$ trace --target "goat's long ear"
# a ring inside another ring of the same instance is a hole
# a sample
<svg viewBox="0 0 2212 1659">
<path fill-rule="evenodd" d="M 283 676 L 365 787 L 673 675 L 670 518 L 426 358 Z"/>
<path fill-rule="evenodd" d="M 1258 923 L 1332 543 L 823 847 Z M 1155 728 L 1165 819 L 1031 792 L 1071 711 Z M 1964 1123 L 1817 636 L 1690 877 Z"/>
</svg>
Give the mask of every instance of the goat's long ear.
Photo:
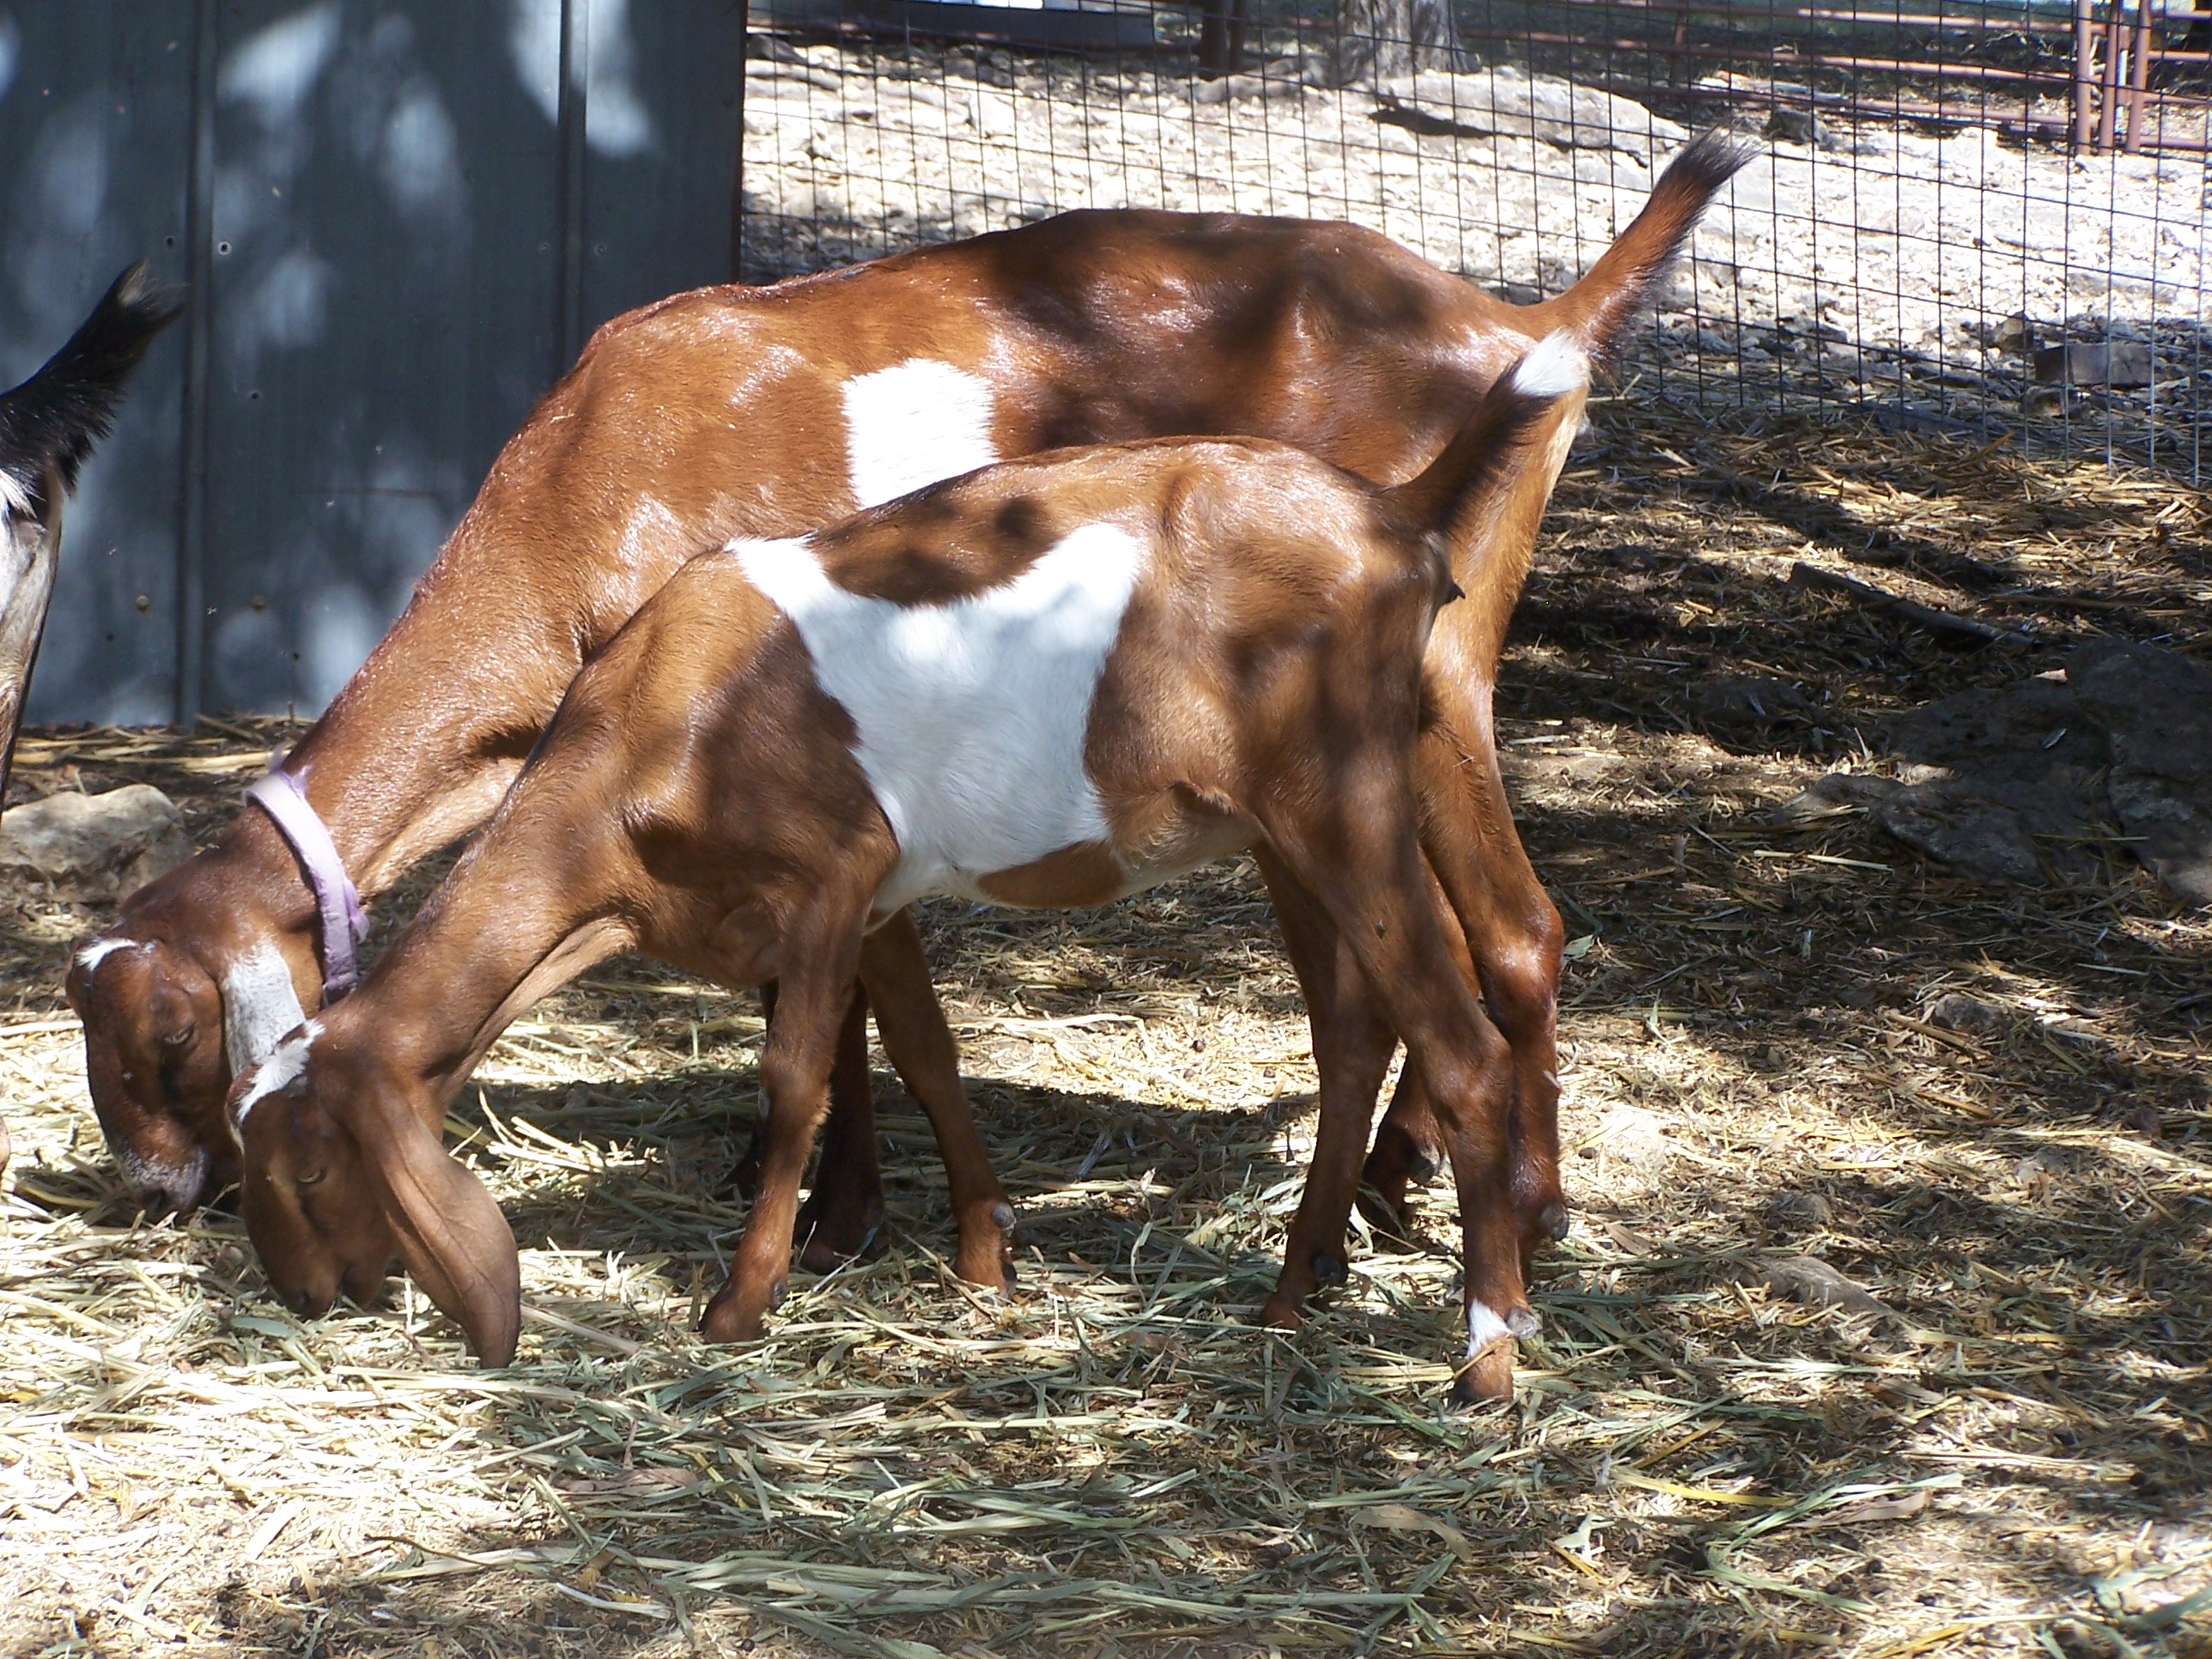
<svg viewBox="0 0 2212 1659">
<path fill-rule="evenodd" d="M 510 1228 L 488 1191 L 470 1170 L 444 1152 L 438 1139 L 395 1095 L 378 1090 L 354 1126 L 362 1157 L 398 1243 L 403 1261 L 437 1307 L 463 1325 L 482 1364 L 503 1367 L 514 1358 L 520 1321 L 519 1251 Z"/>
</svg>

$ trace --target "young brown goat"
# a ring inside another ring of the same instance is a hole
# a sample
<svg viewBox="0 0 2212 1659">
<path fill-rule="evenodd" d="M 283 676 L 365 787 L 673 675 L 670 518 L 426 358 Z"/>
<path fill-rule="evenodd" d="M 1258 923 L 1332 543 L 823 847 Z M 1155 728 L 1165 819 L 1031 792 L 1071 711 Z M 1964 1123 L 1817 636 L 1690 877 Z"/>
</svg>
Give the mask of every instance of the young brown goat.
<svg viewBox="0 0 2212 1659">
<path fill-rule="evenodd" d="M 936 477 L 1054 445 L 1186 433 L 1243 433 L 1285 440 L 1376 481 L 1407 479 L 1433 458 L 1497 374 L 1546 332 L 1565 328 L 1595 353 L 1617 336 L 1741 156 L 1714 137 L 1678 156 L 1634 222 L 1572 290 L 1535 307 L 1508 307 L 1370 233 L 1345 225 L 1152 213 L 1087 213 L 764 289 L 703 289 L 611 322 L 507 447 L 404 617 L 284 765 L 362 892 L 370 896 L 491 811 L 577 670 L 695 549 L 736 536 L 794 535 Z M 222 1116 L 225 1086 L 325 1000 L 325 973 L 351 948 L 347 924 L 320 925 L 297 855 L 265 811 L 249 808 L 209 851 L 128 899 L 114 927 L 77 953 L 68 988 L 86 1029 L 88 1082 L 104 1130 L 133 1177 L 185 1205 L 237 1177 L 238 1153 Z M 1557 1174 L 1553 1026 L 1560 926 L 1514 834 L 1488 743 L 1495 659 L 1563 449 L 1525 467 L 1491 521 L 1453 547 L 1455 575 L 1470 596 L 1437 629 L 1422 770 L 1433 855 L 1452 864 L 1468 937 L 1452 940 L 1512 1045 L 1520 1223 L 1528 1247 L 1565 1219 Z M 878 1185 L 860 1027 L 848 1021 L 816 1201 L 830 1201 L 815 1236 L 833 1252 L 856 1247 Z M 1415 1081 L 1394 1103 L 1369 1174 L 1395 1202 L 1434 1142 Z M 960 1269 L 998 1282 L 1001 1236 L 969 1236 L 963 1228 Z M 988 1176 L 955 1164 L 962 1214 L 988 1218 Z M 930 1061 L 904 1054 L 885 1039 L 910 1085 Z"/>
<path fill-rule="evenodd" d="M 1589 364 L 1565 334 L 1553 336 L 1498 383 L 1433 465 L 1407 485 L 1382 490 L 1293 449 L 1253 441 L 1165 441 L 1058 453 L 980 471 L 793 541 L 738 540 L 689 562 L 581 673 L 499 813 L 361 989 L 288 1041 L 234 1089 L 248 1226 L 280 1293 L 304 1312 L 374 1289 L 394 1245 L 433 1300 L 459 1320 L 488 1363 L 510 1359 L 520 1322 L 516 1249 L 489 1194 L 439 1146 L 446 1102 L 502 1027 L 544 994 L 612 952 L 634 948 L 732 987 L 777 977 L 781 998 L 760 1068 L 769 1109 L 760 1197 L 706 1329 L 720 1341 L 751 1337 L 783 1293 L 799 1194 L 853 979 L 883 983 L 870 927 L 931 893 L 1034 907 L 1100 903 L 1248 846 L 1299 916 L 1291 935 L 1303 975 L 1331 994 L 1316 1027 L 1356 1005 L 1382 1056 L 1401 1034 L 1443 1121 L 1465 1215 L 1469 1353 L 1481 1392 L 1510 1391 L 1510 1336 L 1528 1328 L 1499 1090 L 1510 1056 L 1450 958 L 1445 922 L 1421 855 L 1414 758 L 1431 620 L 1454 598 L 1449 540 L 1498 506 L 1488 488 L 1517 445 L 1572 428 Z M 1355 1170 L 1380 1071 L 1322 1097 L 1324 1152 Z"/>
</svg>

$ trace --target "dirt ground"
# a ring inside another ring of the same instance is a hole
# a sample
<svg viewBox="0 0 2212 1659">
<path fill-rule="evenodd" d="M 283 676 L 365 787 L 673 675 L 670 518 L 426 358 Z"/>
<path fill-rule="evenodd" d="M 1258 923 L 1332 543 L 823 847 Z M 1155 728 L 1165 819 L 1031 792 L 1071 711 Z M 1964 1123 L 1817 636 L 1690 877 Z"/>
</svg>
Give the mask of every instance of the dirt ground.
<svg viewBox="0 0 2212 1659">
<path fill-rule="evenodd" d="M 1985 888 L 1926 864 L 1849 812 L 1790 828 L 1776 810 L 1826 769 L 1889 765 L 1860 740 L 1877 717 L 1962 689 L 2060 668 L 2066 641 L 2104 631 L 2212 656 L 2212 556 L 2203 499 L 2156 478 L 1827 420 L 1737 429 L 1653 408 L 1632 384 L 1598 410 L 1550 517 L 1501 693 L 1519 822 L 1574 935 L 1561 1018 L 1573 1234 L 1539 1275 L 1544 1329 L 1510 1408 L 1444 1411 L 1455 1325 L 1449 1194 L 1430 1189 L 1411 1245 L 1364 1239 L 1350 1283 L 1294 1337 L 1254 1328 L 1296 1193 L 1315 1086 L 1297 999 L 1254 875 L 1240 865 L 1103 911 L 1058 917 L 933 908 L 927 928 L 988 1144 L 1022 1212 L 1022 1294 L 1000 1305 L 951 1280 L 943 1185 L 921 1115 L 880 1067 L 891 1205 L 877 1254 L 796 1292 L 761 1345 L 716 1351 L 690 1334 L 741 1215 L 718 1188 L 754 1116 L 757 1008 L 637 963 L 612 963 L 517 1024 L 453 1113 L 524 1243 L 527 1319 L 518 1364 L 489 1374 L 397 1279 L 386 1306 L 301 1324 L 269 1300 L 235 1220 L 135 1218 L 93 1125 L 59 978 L 66 945 L 102 915 L 15 885 L 0 899 L 0 1073 L 15 1142 L 0 1237 L 0 1652 L 49 1655 L 1275 1655 L 1304 1652 L 1668 1655 L 2212 1654 L 2212 918 L 2184 909 L 2109 843 L 2094 881 Z M 48 732 L 23 746 L 17 794 L 156 782 L 210 835 L 281 729 L 237 720 L 191 732 Z M 1940 607 L 2037 628 L 2037 645 L 1960 649 L 1786 578 L 1801 558 Z"/>
</svg>

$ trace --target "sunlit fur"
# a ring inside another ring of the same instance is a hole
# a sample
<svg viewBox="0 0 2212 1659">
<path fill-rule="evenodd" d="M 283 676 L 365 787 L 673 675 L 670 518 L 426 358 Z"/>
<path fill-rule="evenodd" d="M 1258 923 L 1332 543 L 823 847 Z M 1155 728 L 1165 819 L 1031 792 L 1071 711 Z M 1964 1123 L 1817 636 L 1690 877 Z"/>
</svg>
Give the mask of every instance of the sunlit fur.
<svg viewBox="0 0 2212 1659">
<path fill-rule="evenodd" d="M 887 488 L 1001 455 L 1199 430 L 1280 439 L 1369 480 L 1407 479 L 1425 465 L 1492 381 L 1547 334 L 1566 329 L 1595 356 L 1620 337 L 1741 153 L 1711 137 L 1678 155 L 1635 221 L 1569 292 L 1534 306 L 1510 306 L 1358 227 L 1292 220 L 1127 211 L 1085 212 L 762 289 L 722 287 L 672 297 L 609 323 L 506 447 L 400 620 L 294 753 L 343 857 L 367 896 L 485 822 L 577 672 L 688 558 L 734 538 L 805 535 Z M 1561 927 L 1518 842 L 1490 750 L 1489 706 L 1501 642 L 1565 443 L 1526 456 L 1518 483 L 1450 550 L 1465 599 L 1439 618 L 1430 649 L 1423 810 L 1469 900 L 1467 950 L 1515 1053 L 1516 1200 L 1531 1225 L 1558 1200 L 1554 1027 Z M 143 973 L 72 976 L 95 1107 L 113 1143 L 169 1157 L 180 1137 L 231 1156 L 222 1105 L 227 1044 L 216 980 L 252 939 L 281 943 L 304 991 L 313 985 L 313 915 L 296 860 L 255 809 L 187 866 L 125 902 L 118 930 L 164 943 Z M 817 1194 L 878 1184 L 864 1064 L 851 1067 Z M 181 998 L 199 1022 L 188 1063 L 159 1082 L 140 1065 Z M 1437 1149 L 1417 1087 L 1394 1100 L 1376 1149 Z M 1369 1178 L 1395 1200 L 1420 1162 L 1402 1157 Z M 880 471 L 919 444 L 932 454 L 894 479 Z M 931 994 L 919 968 L 896 991 L 904 1002 Z"/>
<path fill-rule="evenodd" d="M 992 441 L 993 392 L 989 380 L 944 362 L 915 359 L 851 378 L 842 389 L 849 474 L 854 498 L 861 507 L 872 506 L 1000 459 Z"/>
</svg>

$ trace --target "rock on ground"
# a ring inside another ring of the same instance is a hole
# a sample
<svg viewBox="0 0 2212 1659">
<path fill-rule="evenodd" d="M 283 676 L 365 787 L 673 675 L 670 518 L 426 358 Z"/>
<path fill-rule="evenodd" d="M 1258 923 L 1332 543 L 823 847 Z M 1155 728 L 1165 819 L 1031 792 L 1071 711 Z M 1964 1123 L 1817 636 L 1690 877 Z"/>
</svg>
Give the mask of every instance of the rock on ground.
<svg viewBox="0 0 2212 1659">
<path fill-rule="evenodd" d="M 149 785 L 136 784 L 94 796 L 64 791 L 10 810 L 0 817 L 0 867 L 32 872 L 71 896 L 101 899 L 118 897 L 185 860 L 192 850 L 181 813 L 165 794 Z"/>
</svg>

